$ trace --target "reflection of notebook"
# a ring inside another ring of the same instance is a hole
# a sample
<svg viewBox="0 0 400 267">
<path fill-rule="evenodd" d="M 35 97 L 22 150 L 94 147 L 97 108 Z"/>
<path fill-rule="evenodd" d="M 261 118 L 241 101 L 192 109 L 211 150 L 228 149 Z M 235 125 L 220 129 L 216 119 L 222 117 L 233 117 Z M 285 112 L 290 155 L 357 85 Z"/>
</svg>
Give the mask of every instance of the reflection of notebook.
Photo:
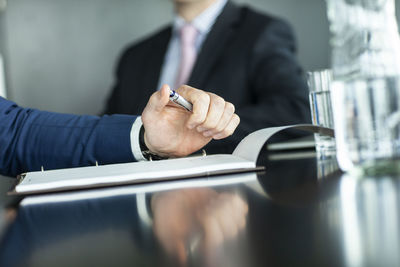
<svg viewBox="0 0 400 267">
<path fill-rule="evenodd" d="M 253 171 L 263 169 L 263 167 L 256 168 L 256 163 L 259 153 L 267 140 L 273 135 L 283 130 L 289 129 L 293 128 L 308 131 L 333 134 L 332 130 L 309 125 L 297 125 L 293 126 L 288 126 L 262 129 L 251 134 L 243 139 L 232 154 L 226 154 L 212 155 L 200 157 L 191 157 L 176 159 L 164 160 L 149 162 L 140 162 L 110 165 L 76 168 L 27 173 L 20 176 L 18 183 L 10 194 L 30 194 L 52 192 L 121 185 L 159 181 L 172 180 L 226 174 L 245 172 Z"/>
</svg>

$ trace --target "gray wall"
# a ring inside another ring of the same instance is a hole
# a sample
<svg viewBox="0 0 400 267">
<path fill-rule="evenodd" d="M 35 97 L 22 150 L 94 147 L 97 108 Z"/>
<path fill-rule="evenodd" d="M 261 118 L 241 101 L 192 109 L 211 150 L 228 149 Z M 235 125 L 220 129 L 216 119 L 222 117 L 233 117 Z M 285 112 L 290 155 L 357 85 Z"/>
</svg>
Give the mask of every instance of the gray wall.
<svg viewBox="0 0 400 267">
<path fill-rule="evenodd" d="M 172 19 L 172 6 L 169 0 L 18 0 L 8 0 L 8 7 L 0 16 L 0 50 L 5 56 L 7 67 L 8 94 L 10 99 L 17 101 L 20 105 L 61 112 L 97 114 L 101 111 L 112 84 L 115 64 L 121 49 L 129 43 L 152 32 Z M 299 46 L 299 60 L 306 70 L 329 67 L 328 23 L 326 17 L 325 4 L 324 0 L 238 0 L 235 2 L 246 3 L 259 9 L 286 18 L 293 26 L 297 34 Z"/>
</svg>

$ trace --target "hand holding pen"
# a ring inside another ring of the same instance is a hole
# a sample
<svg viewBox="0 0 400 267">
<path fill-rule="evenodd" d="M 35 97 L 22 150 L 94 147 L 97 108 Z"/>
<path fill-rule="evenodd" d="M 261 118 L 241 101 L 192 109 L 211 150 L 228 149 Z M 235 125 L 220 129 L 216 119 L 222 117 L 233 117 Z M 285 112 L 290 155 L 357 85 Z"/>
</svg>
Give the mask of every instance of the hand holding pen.
<svg viewBox="0 0 400 267">
<path fill-rule="evenodd" d="M 174 157 L 185 156 L 197 151 L 213 139 L 222 139 L 232 135 L 240 121 L 239 117 L 234 112 L 235 110 L 233 105 L 215 94 L 196 89 L 189 86 L 182 86 L 174 92 L 170 89 L 168 85 L 164 85 L 161 89 L 152 95 L 142 115 L 142 119 L 145 130 L 145 140 L 146 144 L 151 151 L 161 156 Z M 170 102 L 170 96 L 176 102 L 179 106 Z M 192 104 L 192 112 L 189 112 L 191 106 L 187 104 Z"/>
</svg>

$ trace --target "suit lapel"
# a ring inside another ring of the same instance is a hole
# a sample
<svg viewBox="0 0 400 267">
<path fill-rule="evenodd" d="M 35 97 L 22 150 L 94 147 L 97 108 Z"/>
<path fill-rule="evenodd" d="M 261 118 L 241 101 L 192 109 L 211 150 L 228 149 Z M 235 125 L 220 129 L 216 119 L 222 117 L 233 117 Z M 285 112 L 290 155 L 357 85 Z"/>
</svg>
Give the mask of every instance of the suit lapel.
<svg viewBox="0 0 400 267">
<path fill-rule="evenodd" d="M 172 27 L 168 27 L 168 28 L 161 32 L 156 42 L 152 48 L 151 46 L 152 53 L 148 59 L 147 70 L 145 71 L 146 75 L 145 81 L 147 81 L 148 86 L 149 90 L 152 90 L 152 93 L 160 88 L 157 87 L 161 72 L 166 52 L 167 52 L 169 42 L 171 38 L 172 32 Z"/>
<path fill-rule="evenodd" d="M 227 43 L 234 33 L 236 23 L 239 18 L 240 8 L 230 2 L 228 2 L 212 28 L 204 42 L 194 67 L 188 84 L 198 88 L 203 88 L 209 73 L 218 60 L 222 55 L 222 53 Z"/>
<path fill-rule="evenodd" d="M 143 61 L 142 64 L 143 70 L 137 74 L 141 75 L 139 77 L 135 76 L 135 80 L 136 86 L 140 88 L 138 91 L 132 90 L 132 98 L 138 99 L 138 105 L 132 105 L 132 113 L 135 114 L 142 111 L 146 105 L 150 96 L 157 90 L 158 82 L 161 74 L 161 70 L 163 65 L 164 59 L 172 33 L 172 27 L 168 27 L 157 35 L 154 42 L 150 44 L 146 53 L 147 57 L 144 63 Z"/>
</svg>

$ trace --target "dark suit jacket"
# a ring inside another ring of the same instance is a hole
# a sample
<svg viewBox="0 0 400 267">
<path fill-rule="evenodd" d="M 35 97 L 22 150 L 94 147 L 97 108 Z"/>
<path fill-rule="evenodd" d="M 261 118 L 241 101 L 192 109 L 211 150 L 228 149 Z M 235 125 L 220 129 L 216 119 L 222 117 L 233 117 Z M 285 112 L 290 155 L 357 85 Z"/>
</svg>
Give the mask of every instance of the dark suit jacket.
<svg viewBox="0 0 400 267">
<path fill-rule="evenodd" d="M 237 143 L 248 134 L 258 129 L 267 127 L 309 122 L 310 118 L 307 96 L 307 88 L 302 71 L 295 59 L 295 41 L 290 26 L 281 20 L 270 16 L 260 14 L 247 7 L 239 7 L 232 3 L 228 2 L 206 39 L 202 47 L 188 83 L 191 86 L 216 93 L 235 105 L 237 114 L 241 117 L 241 123 L 232 137 L 219 141 L 213 141 L 206 147 L 208 152 L 216 153 L 227 152 L 232 152 Z M 105 113 L 141 114 L 150 95 L 156 90 L 164 58 L 172 32 L 173 27 L 169 26 L 152 36 L 128 48 L 123 54 L 117 68 L 117 81 L 107 104 Z"/>
<path fill-rule="evenodd" d="M 15 103 L 0 97 L 0 174 L 16 176 L 22 172 L 40 170 L 42 165 L 46 169 L 51 169 L 81 166 L 94 165 L 96 161 L 100 164 L 127 162 L 135 160 L 131 151 L 130 132 L 136 117 L 123 115 L 105 116 L 101 118 L 93 116 L 82 116 L 53 113 L 18 107 Z"/>
</svg>

